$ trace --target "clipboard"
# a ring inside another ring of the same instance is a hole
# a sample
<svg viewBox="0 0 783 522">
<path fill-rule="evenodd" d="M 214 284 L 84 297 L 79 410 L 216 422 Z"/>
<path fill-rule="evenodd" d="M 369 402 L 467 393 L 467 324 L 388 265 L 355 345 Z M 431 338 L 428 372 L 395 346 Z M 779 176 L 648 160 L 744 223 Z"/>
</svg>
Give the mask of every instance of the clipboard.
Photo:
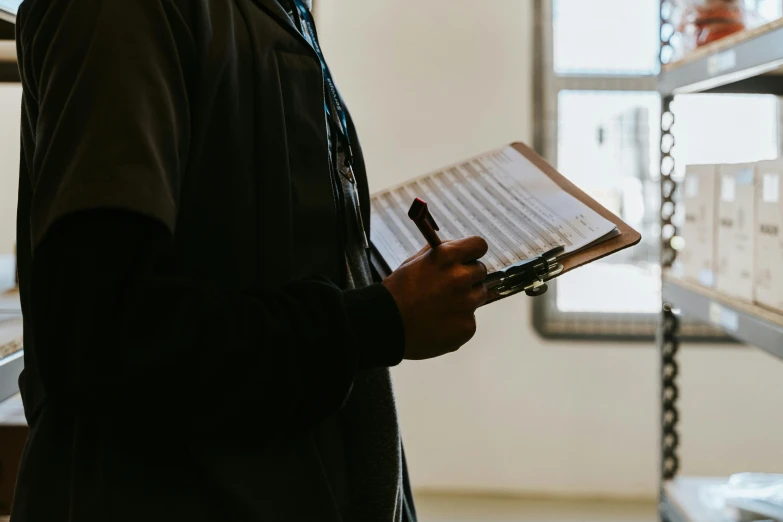
<svg viewBox="0 0 783 522">
<path fill-rule="evenodd" d="M 641 234 L 604 207 L 571 182 L 528 146 L 522 143 L 517 142 L 510 145 L 556 184 L 556 185 L 615 226 L 617 232 L 611 237 L 577 252 L 562 257 L 563 248 L 559 247 L 491 274 L 485 284 L 491 292 L 488 304 L 522 292 L 532 297 L 543 295 L 547 290 L 547 282 L 565 273 L 618 252 L 636 245 L 641 241 Z M 371 245 L 370 260 L 374 270 L 382 278 L 388 277 L 392 271 L 375 246 Z"/>
</svg>

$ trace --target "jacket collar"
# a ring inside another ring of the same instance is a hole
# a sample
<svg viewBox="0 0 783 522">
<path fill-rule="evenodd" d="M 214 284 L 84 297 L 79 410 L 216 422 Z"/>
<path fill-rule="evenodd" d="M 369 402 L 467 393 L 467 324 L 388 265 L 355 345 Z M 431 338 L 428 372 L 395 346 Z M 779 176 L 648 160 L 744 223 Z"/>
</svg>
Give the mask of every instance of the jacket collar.
<svg viewBox="0 0 783 522">
<path fill-rule="evenodd" d="M 305 43 L 308 43 L 301 34 L 300 30 L 294 23 L 288 15 L 287 11 L 281 5 L 278 0 L 253 0 L 255 3 L 293 33 L 297 37 Z"/>
</svg>

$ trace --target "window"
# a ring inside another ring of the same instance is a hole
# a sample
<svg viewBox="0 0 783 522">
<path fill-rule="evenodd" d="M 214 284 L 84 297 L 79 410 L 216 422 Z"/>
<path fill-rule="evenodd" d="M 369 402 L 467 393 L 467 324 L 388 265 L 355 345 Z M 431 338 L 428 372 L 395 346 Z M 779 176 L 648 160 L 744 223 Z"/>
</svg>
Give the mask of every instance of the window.
<svg viewBox="0 0 783 522">
<path fill-rule="evenodd" d="M 779 0 L 745 0 L 745 5 L 758 11 L 759 17 L 761 18 L 760 22 L 766 22 L 774 20 L 783 16 L 783 6 Z"/>
<path fill-rule="evenodd" d="M 552 7 L 552 16 L 554 31 L 554 70 L 558 75 L 573 74 L 635 75 L 656 74 L 658 69 L 658 50 L 659 46 L 658 27 L 659 21 L 658 12 L 660 0 L 554 0 Z"/>
<path fill-rule="evenodd" d="M 650 174 L 658 170 L 658 147 L 660 133 L 657 129 L 660 116 L 660 98 L 656 92 L 591 91 L 567 90 L 560 92 L 558 98 L 558 124 L 557 163 L 560 170 L 609 210 L 618 215 L 622 215 L 627 223 L 642 233 L 643 241 L 640 246 L 617 254 L 604 262 L 591 264 L 563 277 L 555 292 L 557 309 L 564 312 L 633 313 L 655 314 L 660 307 L 660 273 L 657 260 L 657 241 L 659 187 L 658 180 Z M 639 292 L 629 293 L 627 288 L 638 288 Z M 604 281 L 613 281 L 607 286 Z"/>
<path fill-rule="evenodd" d="M 642 244 L 554 280 L 547 295 L 534 301 L 534 323 L 541 334 L 548 337 L 647 339 L 654 337 L 661 300 L 659 252 L 660 246 L 660 134 L 661 101 L 656 89 L 659 66 L 659 0 L 536 0 L 538 21 L 537 86 L 536 148 L 572 181 L 643 234 Z M 753 95 L 690 95 L 678 97 L 673 104 L 677 120 L 673 128 L 677 143 L 688 145 L 672 150 L 680 177 L 686 164 L 754 161 L 779 156 L 779 114 L 777 97 Z M 704 325 L 684 324 L 684 335 L 696 337 L 713 337 L 716 332 Z M 781 13 L 767 9 L 765 16 L 775 17 Z"/>
</svg>

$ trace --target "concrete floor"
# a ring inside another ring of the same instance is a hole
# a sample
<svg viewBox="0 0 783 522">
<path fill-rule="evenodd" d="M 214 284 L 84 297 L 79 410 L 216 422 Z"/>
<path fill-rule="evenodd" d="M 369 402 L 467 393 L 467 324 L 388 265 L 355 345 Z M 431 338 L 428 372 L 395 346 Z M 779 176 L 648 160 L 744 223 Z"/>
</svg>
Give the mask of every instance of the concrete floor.
<svg viewBox="0 0 783 522">
<path fill-rule="evenodd" d="M 599 522 L 657 522 L 658 518 L 655 503 L 592 501 L 547 500 L 524 499 L 497 497 L 461 496 L 426 494 L 417 494 L 416 500 L 419 522 Z"/>
<path fill-rule="evenodd" d="M 417 494 L 416 498 L 419 522 L 658 522 L 655 503 L 600 502 L 553 500 L 534 500 L 514 498 Z M 8 518 L 0 517 L 0 522 L 8 522 Z"/>
</svg>

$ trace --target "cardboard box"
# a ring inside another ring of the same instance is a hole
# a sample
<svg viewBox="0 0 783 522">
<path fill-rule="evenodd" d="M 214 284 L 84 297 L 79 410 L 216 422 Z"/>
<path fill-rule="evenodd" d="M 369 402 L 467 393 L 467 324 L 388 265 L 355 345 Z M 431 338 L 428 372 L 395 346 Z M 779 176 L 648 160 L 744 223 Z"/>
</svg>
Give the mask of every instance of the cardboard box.
<svg viewBox="0 0 783 522">
<path fill-rule="evenodd" d="M 713 287 L 715 283 L 716 261 L 715 249 L 716 243 L 716 225 L 717 205 L 716 188 L 718 184 L 718 167 L 714 165 L 693 165 L 686 168 L 683 200 L 685 208 L 685 222 L 682 228 L 682 236 L 685 242 L 684 248 L 678 253 L 678 258 L 681 264 L 682 272 L 685 278 L 697 281 L 704 286 Z"/>
<path fill-rule="evenodd" d="M 10 514 L 19 466 L 27 437 L 28 431 L 25 421 L 20 397 L 17 396 L 0 404 L 0 517 Z"/>
<path fill-rule="evenodd" d="M 716 283 L 717 290 L 729 296 L 752 302 L 754 290 L 755 236 L 756 164 L 736 164 L 734 165 L 723 165 L 719 168 L 718 205 L 718 230 L 717 245 L 718 261 Z"/>
<path fill-rule="evenodd" d="M 760 162 L 757 167 L 756 228 L 755 285 L 754 291 L 756 303 L 783 312 L 783 159 Z"/>
</svg>

